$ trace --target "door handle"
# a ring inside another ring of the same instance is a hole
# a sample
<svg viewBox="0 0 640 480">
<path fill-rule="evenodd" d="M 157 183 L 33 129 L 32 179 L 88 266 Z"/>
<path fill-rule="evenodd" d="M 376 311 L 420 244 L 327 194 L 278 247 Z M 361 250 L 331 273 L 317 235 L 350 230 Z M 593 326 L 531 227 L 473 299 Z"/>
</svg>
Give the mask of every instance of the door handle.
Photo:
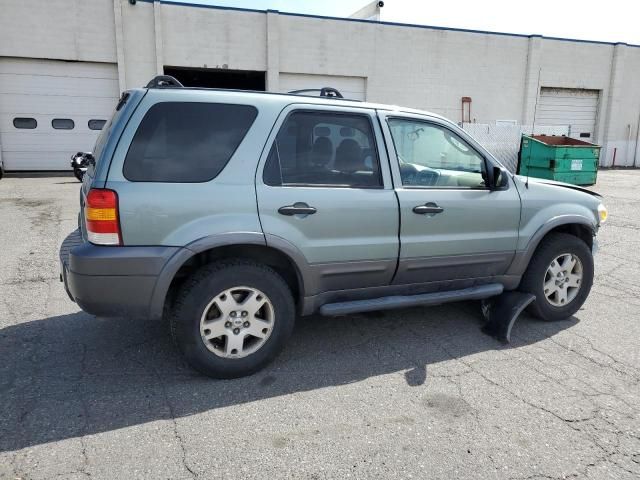
<svg viewBox="0 0 640 480">
<path fill-rule="evenodd" d="M 301 215 L 310 215 L 316 213 L 316 208 L 312 207 L 307 204 L 303 202 L 296 202 L 295 204 L 278 208 L 278 213 L 286 216 Z"/>
<path fill-rule="evenodd" d="M 423 205 L 418 205 L 413 208 L 413 212 L 417 214 L 438 214 L 443 212 L 445 209 L 432 202 L 430 202 Z"/>
</svg>

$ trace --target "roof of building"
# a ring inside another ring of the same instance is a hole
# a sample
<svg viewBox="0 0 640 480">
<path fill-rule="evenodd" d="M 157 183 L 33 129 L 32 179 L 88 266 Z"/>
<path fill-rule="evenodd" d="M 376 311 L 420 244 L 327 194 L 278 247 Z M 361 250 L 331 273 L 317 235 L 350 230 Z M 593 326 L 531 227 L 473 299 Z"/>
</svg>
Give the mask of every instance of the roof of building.
<svg viewBox="0 0 640 480">
<path fill-rule="evenodd" d="M 535 34 L 523 34 L 504 32 L 499 32 L 471 29 L 416 24 L 400 23 L 349 17 L 338 17 L 299 13 L 285 12 L 270 9 L 264 10 L 194 3 L 172 0 L 136 0 L 141 2 L 150 3 L 157 1 L 162 4 L 167 5 L 183 6 L 221 10 L 260 13 L 276 12 L 281 15 L 342 21 L 366 23 L 392 26 L 457 32 L 490 35 L 506 36 L 524 38 L 538 37 L 547 40 L 597 44 L 608 45 L 624 45 L 632 47 L 640 48 L 640 45 L 630 44 L 623 42 L 614 42 L 546 36 Z"/>
</svg>

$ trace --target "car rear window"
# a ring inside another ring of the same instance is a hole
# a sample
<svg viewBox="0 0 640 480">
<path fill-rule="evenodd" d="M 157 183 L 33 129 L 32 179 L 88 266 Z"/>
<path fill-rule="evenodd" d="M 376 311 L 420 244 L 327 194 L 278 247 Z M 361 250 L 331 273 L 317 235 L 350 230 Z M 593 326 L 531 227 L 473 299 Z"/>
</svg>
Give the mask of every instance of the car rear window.
<svg viewBox="0 0 640 480">
<path fill-rule="evenodd" d="M 153 105 L 145 115 L 135 134 L 124 162 L 123 173 L 128 180 L 142 182 L 178 182 L 187 183 L 206 182 L 216 177 L 224 168 L 245 136 L 257 116 L 256 107 L 246 105 L 202 103 L 164 102 Z"/>
</svg>

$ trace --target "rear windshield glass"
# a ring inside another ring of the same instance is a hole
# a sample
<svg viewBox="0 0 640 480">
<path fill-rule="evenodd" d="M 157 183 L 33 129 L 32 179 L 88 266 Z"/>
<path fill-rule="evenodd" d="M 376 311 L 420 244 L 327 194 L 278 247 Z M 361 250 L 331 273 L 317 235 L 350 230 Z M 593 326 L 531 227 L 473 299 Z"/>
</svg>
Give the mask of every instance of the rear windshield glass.
<svg viewBox="0 0 640 480">
<path fill-rule="evenodd" d="M 181 182 L 188 183 L 209 181 L 217 176 L 223 169 L 245 136 L 257 115 L 257 111 L 253 106 L 207 103 L 164 102 L 156 104 L 149 109 L 142 121 L 135 134 L 124 162 L 123 173 L 127 180 L 145 182 Z"/>
</svg>

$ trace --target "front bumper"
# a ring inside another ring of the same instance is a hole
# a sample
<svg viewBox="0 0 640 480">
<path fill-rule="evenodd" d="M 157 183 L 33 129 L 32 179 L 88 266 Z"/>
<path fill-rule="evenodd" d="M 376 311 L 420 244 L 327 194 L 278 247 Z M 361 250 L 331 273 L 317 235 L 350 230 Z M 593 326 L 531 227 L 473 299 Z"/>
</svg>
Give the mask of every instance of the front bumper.
<svg viewBox="0 0 640 480">
<path fill-rule="evenodd" d="M 179 249 L 178 247 L 118 247 L 98 246 L 84 241 L 77 229 L 69 235 L 60 247 L 61 279 L 70 298 L 88 313 L 99 316 L 120 316 L 149 317 L 151 301 L 156 283 L 165 264 Z"/>
</svg>

